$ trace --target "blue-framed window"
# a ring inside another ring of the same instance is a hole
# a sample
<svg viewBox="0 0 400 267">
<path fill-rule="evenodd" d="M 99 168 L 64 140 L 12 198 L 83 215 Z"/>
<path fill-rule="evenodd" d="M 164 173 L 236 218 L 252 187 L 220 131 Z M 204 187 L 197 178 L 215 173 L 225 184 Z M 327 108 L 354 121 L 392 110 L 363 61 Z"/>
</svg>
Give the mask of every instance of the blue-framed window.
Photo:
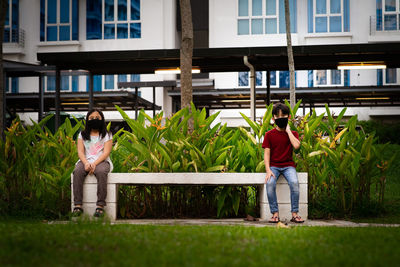
<svg viewBox="0 0 400 267">
<path fill-rule="evenodd" d="M 269 34 L 286 33 L 284 0 L 238 0 L 238 27 L 237 29 L 238 35 L 248 35 Z M 291 25 L 291 33 L 297 33 L 297 0 L 289 0 L 290 17 Z"/>
<path fill-rule="evenodd" d="M 61 73 L 60 78 L 60 90 L 63 91 L 67 91 L 78 92 L 79 90 L 79 76 L 77 75 L 70 75 L 63 73 Z M 47 75 L 46 79 L 45 90 L 46 91 L 51 91 L 51 92 L 56 90 L 56 78 L 55 74 L 51 74 L 53 75 Z"/>
<path fill-rule="evenodd" d="M 387 85 L 399 84 L 400 83 L 400 79 L 398 79 L 398 77 L 400 74 L 399 69 L 391 68 L 389 69 L 384 70 L 378 69 L 377 72 L 377 84 L 378 86 Z"/>
<path fill-rule="evenodd" d="M 270 71 L 270 86 L 276 86 L 277 84 L 276 75 L 276 71 Z M 267 84 L 267 81 L 266 82 Z"/>
<path fill-rule="evenodd" d="M 8 7 L 7 5 L 6 15 L 4 27 L 4 35 L 3 42 L 6 43 L 14 43 L 19 42 L 19 0 L 5 0 L 8 1 Z"/>
<path fill-rule="evenodd" d="M 116 39 L 141 38 L 141 14 L 140 10 L 141 4 L 140 0 L 87 0 L 87 40 Z"/>
<path fill-rule="evenodd" d="M 350 10 L 349 0 L 308 0 L 308 32 L 311 33 L 341 32 L 350 32 Z"/>
<path fill-rule="evenodd" d="M 309 87 L 338 86 L 350 86 L 350 78 L 349 71 L 347 70 L 341 71 L 343 70 L 309 70 L 308 73 L 308 85 Z"/>
<path fill-rule="evenodd" d="M 241 86 L 249 86 L 249 72 L 239 72 L 238 75 L 238 85 Z M 263 72 L 261 71 L 256 71 L 256 86 L 261 86 L 262 84 L 263 76 Z"/>
<path fill-rule="evenodd" d="M 17 77 L 7 77 L 6 80 L 6 93 L 18 93 L 19 91 L 19 78 Z"/>
<path fill-rule="evenodd" d="M 379 31 L 389 31 L 400 30 L 400 1 L 394 0 L 376 0 L 376 30 Z"/>
<path fill-rule="evenodd" d="M 78 40 L 79 19 L 78 4 L 78 0 L 40 0 L 40 41 L 44 42 L 49 41 L 65 41 Z"/>
</svg>

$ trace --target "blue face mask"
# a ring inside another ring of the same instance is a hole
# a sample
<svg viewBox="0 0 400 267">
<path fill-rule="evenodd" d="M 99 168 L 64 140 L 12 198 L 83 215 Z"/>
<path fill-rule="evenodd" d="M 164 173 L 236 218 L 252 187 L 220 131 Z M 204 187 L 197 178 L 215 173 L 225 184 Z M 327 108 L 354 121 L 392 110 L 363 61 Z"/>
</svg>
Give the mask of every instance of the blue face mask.
<svg viewBox="0 0 400 267">
<path fill-rule="evenodd" d="M 279 128 L 284 129 L 285 129 L 288 123 L 288 119 L 287 117 L 285 118 L 281 118 L 275 119 L 275 123 Z"/>
</svg>

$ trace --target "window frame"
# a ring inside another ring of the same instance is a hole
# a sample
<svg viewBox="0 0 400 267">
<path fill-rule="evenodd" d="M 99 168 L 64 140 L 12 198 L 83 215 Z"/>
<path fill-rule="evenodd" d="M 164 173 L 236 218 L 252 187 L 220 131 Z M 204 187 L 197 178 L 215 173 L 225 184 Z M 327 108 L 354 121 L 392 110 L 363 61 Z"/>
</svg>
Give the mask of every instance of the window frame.
<svg viewBox="0 0 400 267">
<path fill-rule="evenodd" d="M 400 1 L 396 0 L 395 1 L 395 11 L 386 11 L 385 6 L 385 2 L 388 0 L 382 0 L 382 22 L 381 20 L 382 27 L 382 31 L 391 32 L 400 30 Z M 392 30 L 386 29 L 385 24 L 385 15 L 395 15 L 396 19 L 396 29 Z"/>
<path fill-rule="evenodd" d="M 56 11 L 56 23 L 48 23 L 48 14 L 49 16 L 48 7 L 48 1 L 50 0 L 44 0 L 45 4 L 44 25 L 44 40 L 40 42 L 60 42 L 77 41 L 73 39 L 73 0 L 68 0 L 69 4 L 69 12 L 68 16 L 69 18 L 69 22 L 67 23 L 62 23 L 60 22 L 61 18 L 61 11 L 60 13 L 61 5 L 60 7 L 61 0 L 56 0 L 57 4 Z M 70 30 L 69 31 L 69 40 L 60 40 L 60 27 L 62 27 L 63 26 L 68 26 Z M 56 40 L 49 41 L 48 36 L 47 27 L 56 27 L 57 29 L 57 36 Z"/>
<path fill-rule="evenodd" d="M 79 92 L 80 79 L 79 79 L 82 75 L 61 74 L 60 74 L 60 79 L 63 77 L 68 77 L 68 89 L 66 90 L 62 90 L 61 85 L 60 83 L 60 92 Z M 45 89 L 44 92 L 55 92 L 56 88 L 53 89 L 55 90 L 48 90 L 48 78 L 51 77 L 55 77 L 55 73 L 54 75 L 46 75 L 44 80 L 44 84 L 43 85 Z M 73 91 L 73 77 L 77 77 L 77 82 L 78 82 L 76 91 Z M 61 81 L 60 82 L 61 84 Z"/>
<path fill-rule="evenodd" d="M 335 86 L 340 87 L 344 87 L 345 82 L 344 77 L 344 70 L 340 70 L 340 84 L 332 84 L 332 70 L 330 69 L 326 70 L 313 70 L 313 87 L 333 87 Z M 326 79 L 327 83 L 325 84 L 317 84 L 317 71 L 326 71 Z M 337 71 L 336 69 L 335 71 Z"/>
<path fill-rule="evenodd" d="M 280 17 L 280 0 L 275 0 L 275 15 L 267 15 L 266 8 L 267 7 L 266 2 L 268 0 L 262 0 L 262 10 L 261 15 L 252 15 L 253 7 L 253 0 L 248 0 L 248 12 L 247 16 L 239 16 L 239 4 L 240 0 L 237 0 L 236 3 L 237 12 L 236 13 L 237 31 L 236 36 L 259 35 L 269 35 L 282 34 L 286 34 L 285 32 L 281 33 L 280 30 L 280 21 L 279 23 Z M 275 33 L 266 33 L 266 19 L 276 19 L 276 24 Z M 262 33 L 252 33 L 252 21 L 258 19 L 262 19 Z M 242 34 L 239 33 L 239 20 L 247 20 L 249 25 L 248 28 L 248 33 Z M 293 22 L 295 23 L 291 23 L 291 27 L 293 27 L 296 29 L 291 33 L 297 33 L 297 21 Z M 297 0 L 293 0 L 295 8 L 295 12 L 297 12 Z M 294 20 L 297 20 L 297 16 L 298 15 L 294 15 Z"/>
<path fill-rule="evenodd" d="M 341 8 L 341 9 L 340 13 L 336 13 L 331 13 L 331 0 L 326 0 L 326 13 L 324 14 L 318 14 L 317 11 L 317 1 L 319 0 L 313 0 L 313 33 L 317 34 L 330 33 L 344 33 L 344 5 L 344 0 L 340 0 Z M 339 15 L 340 14 L 341 20 L 341 31 L 337 32 L 331 32 L 330 29 L 330 21 L 331 17 L 338 17 Z M 327 19 L 327 31 L 325 32 L 318 32 L 316 31 L 316 27 L 317 23 L 316 22 L 317 18 L 321 18 L 322 17 L 326 17 Z"/>
</svg>

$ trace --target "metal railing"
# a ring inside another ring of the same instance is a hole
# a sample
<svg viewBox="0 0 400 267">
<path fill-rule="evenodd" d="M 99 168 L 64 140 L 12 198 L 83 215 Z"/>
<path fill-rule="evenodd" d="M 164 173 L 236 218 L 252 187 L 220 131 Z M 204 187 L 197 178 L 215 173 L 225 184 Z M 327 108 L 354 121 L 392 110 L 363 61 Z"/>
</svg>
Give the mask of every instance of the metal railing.
<svg viewBox="0 0 400 267">
<path fill-rule="evenodd" d="M 25 43 L 25 30 L 18 28 L 20 29 L 11 29 L 10 36 L 8 37 L 10 37 L 8 42 L 4 41 L 4 43 L 12 43 L 17 44 L 22 47 L 24 47 Z"/>
</svg>

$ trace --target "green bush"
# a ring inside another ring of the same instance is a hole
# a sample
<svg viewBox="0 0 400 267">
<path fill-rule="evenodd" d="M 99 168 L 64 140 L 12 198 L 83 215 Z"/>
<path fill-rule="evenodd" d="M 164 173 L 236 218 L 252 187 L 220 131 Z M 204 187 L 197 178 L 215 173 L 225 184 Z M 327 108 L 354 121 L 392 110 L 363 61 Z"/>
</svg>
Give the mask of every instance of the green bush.
<svg viewBox="0 0 400 267">
<path fill-rule="evenodd" d="M 358 124 L 362 126 L 365 132 L 366 133 L 370 134 L 374 133 L 377 138 L 377 142 L 383 144 L 389 142 L 393 144 L 400 144 L 400 134 L 399 136 L 400 128 L 400 123 L 395 123 L 391 124 L 387 123 L 383 123 L 378 121 L 372 120 L 368 120 L 370 121 L 359 121 Z"/>
<path fill-rule="evenodd" d="M 214 124 L 218 113 L 206 118 L 206 110 L 197 110 L 192 104 L 191 113 L 188 108 L 179 111 L 170 117 L 163 117 L 162 111 L 153 118 L 141 111 L 136 121 L 130 118 L 117 107 L 130 129 L 122 129 L 114 135 L 114 145 L 111 154 L 115 172 L 265 172 L 261 142 L 265 132 L 271 129 L 272 105 L 267 107 L 267 111 L 259 122 L 254 122 L 242 114 L 249 128 L 228 128 L 220 123 Z M 357 214 L 372 214 L 383 209 L 386 177 L 394 158 L 388 159 L 383 157 L 386 145 L 377 145 L 377 139 L 374 135 L 356 131 L 357 117 L 352 117 L 346 124 L 342 121 L 346 108 L 334 119 L 327 106 L 325 114 L 317 116 L 315 112 L 302 117 L 295 117 L 300 101 L 291 112 L 292 119 L 289 123 L 292 129 L 299 132 L 302 144 L 294 157 L 297 164 L 297 170 L 307 172 L 309 176 L 309 217 L 320 218 L 350 216 Z M 83 127 L 79 121 L 73 128 L 68 118 L 54 135 L 44 126 L 49 117 L 41 122 L 24 128 L 18 118 L 6 132 L 6 141 L 0 141 L 0 213 L 10 215 L 61 217 L 67 215 L 70 209 L 70 175 L 78 158 L 73 137 Z M 258 191 L 256 187 L 217 187 L 199 186 L 195 187 L 139 186 L 121 186 L 119 193 L 119 216 L 124 218 L 163 217 L 220 217 L 243 216 L 247 213 L 257 214 Z M 339 131 L 339 124 L 346 127 Z"/>
</svg>

